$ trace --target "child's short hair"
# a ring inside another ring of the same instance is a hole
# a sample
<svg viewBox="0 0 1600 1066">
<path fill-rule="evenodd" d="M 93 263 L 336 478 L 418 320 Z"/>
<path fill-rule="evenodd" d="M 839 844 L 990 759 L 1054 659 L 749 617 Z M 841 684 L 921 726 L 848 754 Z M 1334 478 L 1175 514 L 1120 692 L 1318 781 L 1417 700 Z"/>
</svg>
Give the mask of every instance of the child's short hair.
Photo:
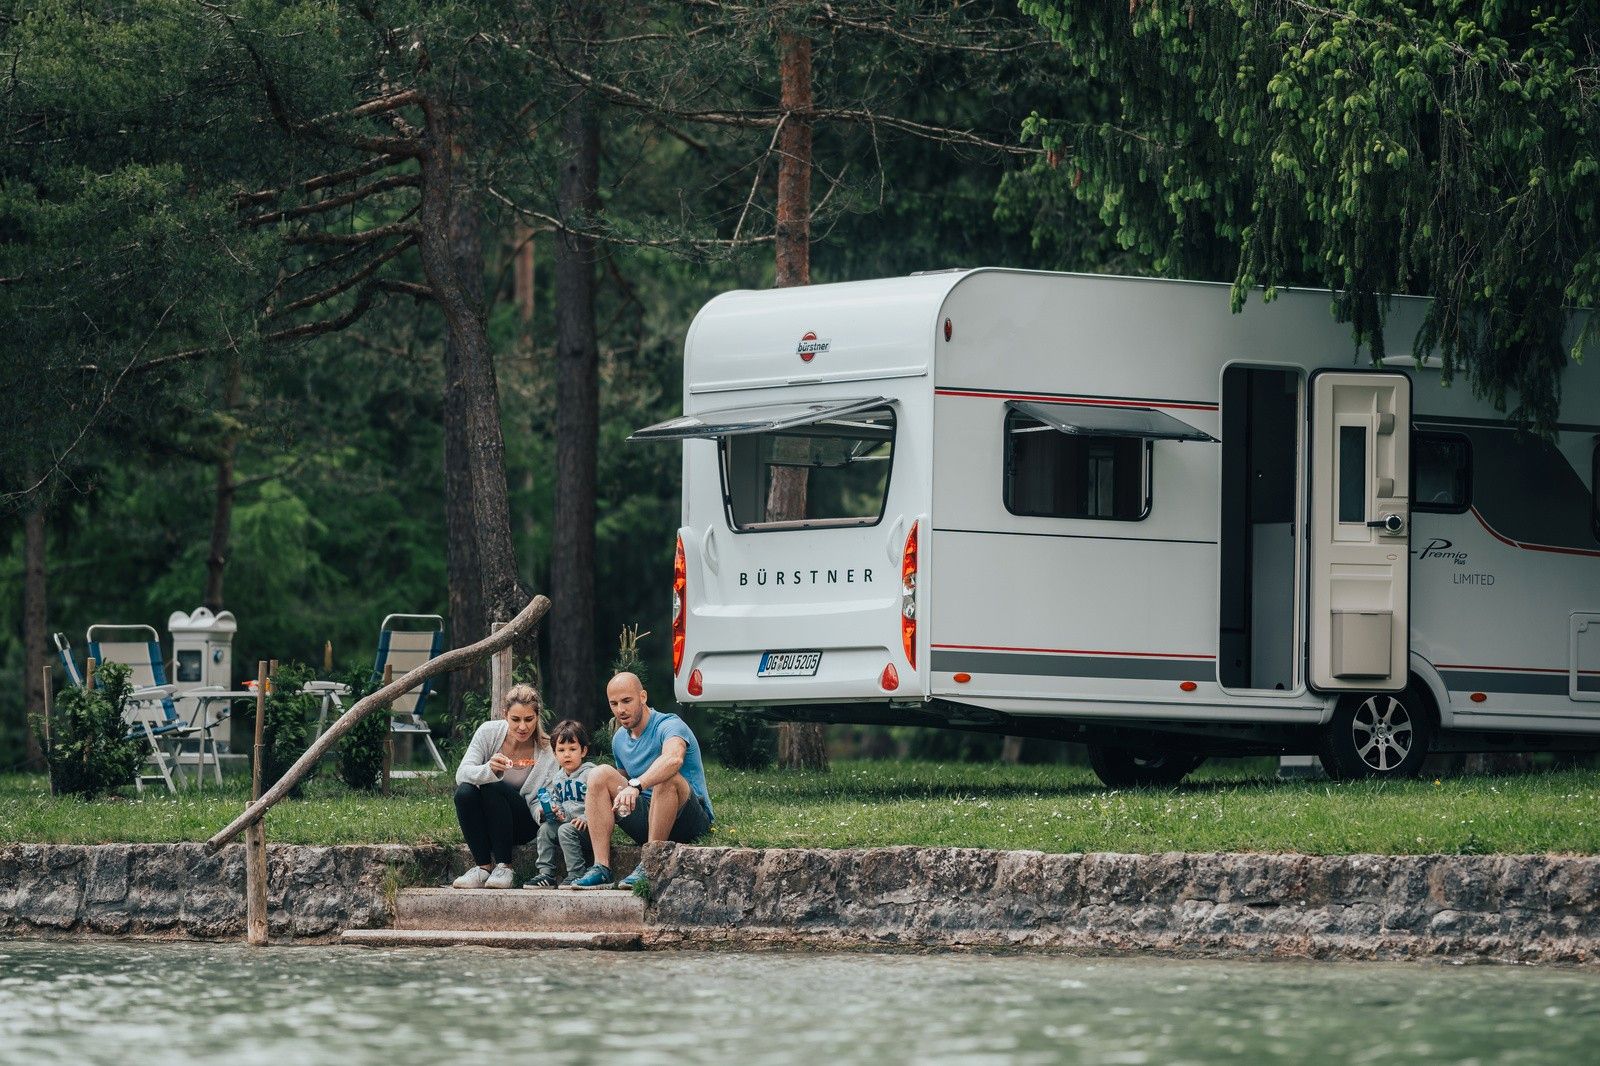
<svg viewBox="0 0 1600 1066">
<path fill-rule="evenodd" d="M 552 746 L 564 742 L 570 743 L 576 742 L 586 751 L 590 750 L 591 746 L 590 736 L 583 724 L 577 720 L 565 719 L 555 724 L 551 731 L 551 740 Z"/>
</svg>

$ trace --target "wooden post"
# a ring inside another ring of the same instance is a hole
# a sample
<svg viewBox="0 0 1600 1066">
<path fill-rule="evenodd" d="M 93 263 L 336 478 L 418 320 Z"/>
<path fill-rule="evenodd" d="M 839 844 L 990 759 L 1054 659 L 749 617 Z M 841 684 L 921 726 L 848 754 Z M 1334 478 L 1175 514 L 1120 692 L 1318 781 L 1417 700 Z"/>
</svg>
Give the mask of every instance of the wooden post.
<svg viewBox="0 0 1600 1066">
<path fill-rule="evenodd" d="M 85 684 L 85 690 L 93 692 L 94 688 L 96 661 L 92 656 L 86 659 Z"/>
<path fill-rule="evenodd" d="M 42 725 L 47 774 L 50 794 L 54 795 L 52 762 L 49 757 L 52 751 L 51 735 L 52 691 L 53 674 L 50 665 L 43 667 L 43 714 Z"/>
<path fill-rule="evenodd" d="M 325 675 L 331 675 L 333 668 L 333 650 L 331 640 L 325 642 L 323 660 L 323 671 Z"/>
<path fill-rule="evenodd" d="M 513 666 L 513 650 L 509 645 L 491 657 L 491 674 L 490 715 L 494 720 L 504 716 L 503 704 L 505 695 L 511 686 L 511 678 Z M 506 622 L 493 622 L 490 627 L 491 636 L 505 626 Z"/>
<path fill-rule="evenodd" d="M 257 821 L 246 829 L 245 847 L 247 922 L 246 940 L 251 946 L 265 946 L 268 941 L 267 901 L 267 865 L 265 843 L 264 822 Z M 258 669 L 252 774 L 252 802 L 261 798 L 263 777 L 265 700 L 269 663 L 258 660 Z"/>
<path fill-rule="evenodd" d="M 392 723 L 388 723 L 385 733 L 381 779 L 381 793 L 387 795 L 390 791 L 393 759 L 393 734 Z M 383 683 L 386 686 L 393 682 L 393 663 L 386 663 L 384 669 Z"/>
</svg>

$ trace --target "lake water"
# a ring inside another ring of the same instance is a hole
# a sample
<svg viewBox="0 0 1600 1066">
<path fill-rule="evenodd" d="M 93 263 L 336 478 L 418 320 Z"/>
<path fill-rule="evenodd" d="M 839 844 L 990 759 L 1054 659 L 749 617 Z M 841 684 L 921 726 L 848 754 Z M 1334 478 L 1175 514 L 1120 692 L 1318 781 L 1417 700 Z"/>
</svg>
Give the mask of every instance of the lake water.
<svg viewBox="0 0 1600 1066">
<path fill-rule="evenodd" d="M 309 947 L 254 950 L 234 945 L 0 942 L 0 1062 L 7 1064 L 231 1064 L 360 1066 L 417 1063 L 729 1063 L 1176 1063 L 1336 1062 L 1587 1063 L 1600 1061 L 1600 972 L 1549 968 L 1087 959 L 1050 955 L 496 952 Z"/>
</svg>

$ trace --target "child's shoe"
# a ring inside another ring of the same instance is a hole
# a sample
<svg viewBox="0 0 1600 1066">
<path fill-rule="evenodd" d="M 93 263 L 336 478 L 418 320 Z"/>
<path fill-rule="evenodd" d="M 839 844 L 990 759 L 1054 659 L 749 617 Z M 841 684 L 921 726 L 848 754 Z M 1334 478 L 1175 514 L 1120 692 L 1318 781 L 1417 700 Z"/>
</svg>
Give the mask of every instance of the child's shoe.
<svg viewBox="0 0 1600 1066">
<path fill-rule="evenodd" d="M 614 880 L 609 867 L 596 863 L 591 866 L 582 876 L 572 882 L 569 887 L 574 890 L 585 890 L 602 889 L 612 887 Z"/>
<path fill-rule="evenodd" d="M 553 876 L 548 874 L 540 873 L 523 884 L 523 889 L 550 889 L 556 887 L 556 882 Z"/>
</svg>

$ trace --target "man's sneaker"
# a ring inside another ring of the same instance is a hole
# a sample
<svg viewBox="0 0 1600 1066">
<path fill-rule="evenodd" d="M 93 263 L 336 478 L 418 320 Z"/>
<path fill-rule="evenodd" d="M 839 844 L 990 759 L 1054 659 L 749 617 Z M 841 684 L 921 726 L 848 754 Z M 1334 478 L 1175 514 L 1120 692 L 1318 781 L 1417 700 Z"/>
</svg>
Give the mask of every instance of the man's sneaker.
<svg viewBox="0 0 1600 1066">
<path fill-rule="evenodd" d="M 633 890 L 638 883 L 646 880 L 646 873 L 641 862 L 634 870 L 615 886 L 623 890 Z"/>
<path fill-rule="evenodd" d="M 468 870 L 452 882 L 452 887 L 460 889 L 475 889 L 484 887 L 490 876 L 490 871 L 478 866 L 470 866 Z"/>
<path fill-rule="evenodd" d="M 582 876 L 571 883 L 570 888 L 574 890 L 588 890 L 608 888 L 613 886 L 613 878 L 609 867 L 596 863 L 589 868 Z"/>
<path fill-rule="evenodd" d="M 484 889 L 510 889 L 515 887 L 515 877 L 513 868 L 506 864 L 502 863 L 496 865 L 483 884 Z"/>
<path fill-rule="evenodd" d="M 556 887 L 556 882 L 553 876 L 546 874 L 539 874 L 522 885 L 523 889 L 550 889 Z"/>
</svg>

